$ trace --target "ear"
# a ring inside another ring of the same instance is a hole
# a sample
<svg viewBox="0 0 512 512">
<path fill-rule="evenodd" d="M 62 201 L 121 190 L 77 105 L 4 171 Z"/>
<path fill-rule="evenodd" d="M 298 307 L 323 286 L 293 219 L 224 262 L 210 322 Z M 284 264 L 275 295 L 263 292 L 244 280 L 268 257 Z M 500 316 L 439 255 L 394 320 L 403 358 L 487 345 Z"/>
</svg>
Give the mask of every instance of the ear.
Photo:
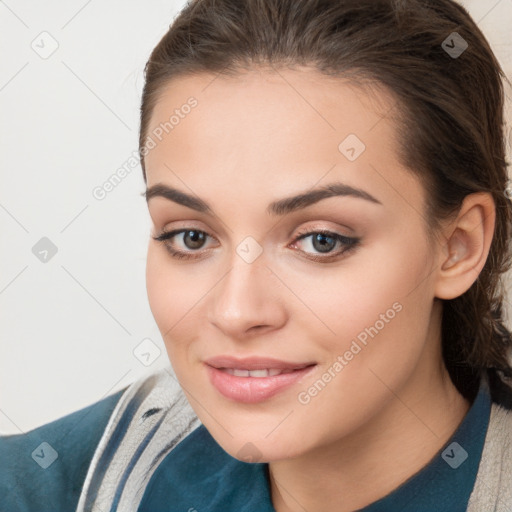
<svg viewBox="0 0 512 512">
<path fill-rule="evenodd" d="M 494 201 L 490 193 L 479 192 L 468 195 L 464 200 L 456 219 L 450 221 L 448 225 L 443 228 L 444 244 L 439 252 L 437 279 L 435 285 L 435 296 L 441 299 L 453 299 L 465 293 L 477 279 L 487 260 L 494 232 L 496 213 Z"/>
</svg>

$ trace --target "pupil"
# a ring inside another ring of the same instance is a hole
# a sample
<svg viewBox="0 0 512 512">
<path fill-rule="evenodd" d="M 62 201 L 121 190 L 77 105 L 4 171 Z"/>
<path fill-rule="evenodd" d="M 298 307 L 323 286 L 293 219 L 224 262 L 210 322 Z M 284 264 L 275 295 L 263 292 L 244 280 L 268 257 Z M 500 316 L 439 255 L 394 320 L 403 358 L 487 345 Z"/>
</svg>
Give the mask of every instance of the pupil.
<svg viewBox="0 0 512 512">
<path fill-rule="evenodd" d="M 313 239 L 313 245 L 315 249 L 320 251 L 321 252 L 329 252 L 332 248 L 332 242 L 336 243 L 335 242 L 334 238 L 324 234 L 320 233 L 318 233 Z M 327 244 L 328 246 L 326 249 L 326 245 L 325 241 L 326 239 L 330 240 L 331 244 Z M 318 241 L 319 245 L 317 247 L 317 243 Z"/>
</svg>

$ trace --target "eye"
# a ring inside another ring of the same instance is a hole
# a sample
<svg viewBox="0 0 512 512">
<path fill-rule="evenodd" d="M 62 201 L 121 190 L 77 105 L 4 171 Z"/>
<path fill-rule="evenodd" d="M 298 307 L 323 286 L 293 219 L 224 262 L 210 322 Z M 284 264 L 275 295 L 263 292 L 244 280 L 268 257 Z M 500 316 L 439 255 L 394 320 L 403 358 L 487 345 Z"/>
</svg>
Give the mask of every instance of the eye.
<svg viewBox="0 0 512 512">
<path fill-rule="evenodd" d="M 316 261 L 331 261 L 347 254 L 358 246 L 360 239 L 346 236 L 326 230 L 318 230 L 299 233 L 290 246 L 297 247 L 297 242 L 311 238 L 310 242 L 307 245 L 314 250 L 327 256 L 311 254 L 310 251 L 300 249 L 300 252 L 307 254 L 307 258 Z M 213 237 L 204 231 L 191 228 L 184 228 L 161 233 L 160 235 L 152 237 L 155 240 L 164 243 L 167 250 L 173 258 L 180 259 L 196 259 L 201 257 L 204 251 L 198 251 L 204 246 L 207 239 Z M 185 249 L 176 249 L 173 239 L 179 236 L 181 234 L 181 244 Z M 338 245 L 338 250 L 332 251 Z"/>
<path fill-rule="evenodd" d="M 203 231 L 191 228 L 185 228 L 162 233 L 152 239 L 165 243 L 164 244 L 167 250 L 173 258 L 180 259 L 191 259 L 198 258 L 203 251 L 198 254 L 200 255 L 192 254 L 203 246 L 207 237 L 213 238 L 207 233 Z M 175 249 L 170 241 L 179 235 L 183 235 L 181 238 L 181 243 L 187 248 L 192 250 L 190 251 Z"/>
<path fill-rule="evenodd" d="M 306 245 L 322 254 L 327 254 L 327 256 L 316 255 L 312 255 L 307 251 L 300 250 L 306 253 L 308 258 L 317 261 L 331 261 L 340 257 L 341 255 L 346 256 L 348 252 L 352 251 L 358 247 L 360 240 L 359 238 L 349 237 L 333 232 L 326 230 L 318 230 L 299 233 L 299 235 L 291 245 L 296 246 L 297 242 L 311 238 L 311 239 Z M 333 252 L 336 245 L 340 246 L 338 250 Z"/>
</svg>

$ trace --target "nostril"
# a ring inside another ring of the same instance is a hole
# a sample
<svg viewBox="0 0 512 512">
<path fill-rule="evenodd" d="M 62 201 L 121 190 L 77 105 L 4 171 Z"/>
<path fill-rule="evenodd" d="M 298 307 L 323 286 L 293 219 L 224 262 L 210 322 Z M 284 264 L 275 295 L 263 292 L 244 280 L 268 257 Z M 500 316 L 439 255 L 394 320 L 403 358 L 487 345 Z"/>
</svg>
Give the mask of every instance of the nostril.
<svg viewBox="0 0 512 512">
<path fill-rule="evenodd" d="M 268 326 L 264 324 L 261 325 L 258 325 L 251 327 L 250 331 L 251 330 L 255 330 L 259 331 L 264 328 Z"/>
</svg>

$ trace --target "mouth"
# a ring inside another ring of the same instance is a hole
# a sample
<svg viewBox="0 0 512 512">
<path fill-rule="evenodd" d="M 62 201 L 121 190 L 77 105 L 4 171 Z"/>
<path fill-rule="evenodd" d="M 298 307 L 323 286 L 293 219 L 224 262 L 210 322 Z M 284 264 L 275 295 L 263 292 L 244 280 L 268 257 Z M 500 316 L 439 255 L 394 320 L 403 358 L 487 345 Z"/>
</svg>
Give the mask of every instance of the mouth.
<svg viewBox="0 0 512 512">
<path fill-rule="evenodd" d="M 310 373 L 317 364 L 313 362 L 303 363 L 288 362 L 269 358 L 254 357 L 242 359 L 238 359 L 227 356 L 221 356 L 204 361 L 211 383 L 222 396 L 236 402 L 249 403 L 257 403 L 268 399 L 301 381 L 306 375 Z"/>
<path fill-rule="evenodd" d="M 218 370 L 223 371 L 231 375 L 238 377 L 252 377 L 259 378 L 280 375 L 286 373 L 290 373 L 297 370 L 292 370 L 273 368 L 256 370 L 252 370 L 233 368 L 217 368 Z"/>
</svg>

